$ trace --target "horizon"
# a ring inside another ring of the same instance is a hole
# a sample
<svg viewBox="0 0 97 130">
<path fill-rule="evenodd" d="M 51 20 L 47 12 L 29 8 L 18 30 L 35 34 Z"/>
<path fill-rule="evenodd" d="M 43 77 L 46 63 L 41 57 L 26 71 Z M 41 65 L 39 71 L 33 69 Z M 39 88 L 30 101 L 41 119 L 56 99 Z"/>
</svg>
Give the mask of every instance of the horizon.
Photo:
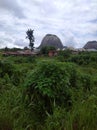
<svg viewBox="0 0 97 130">
<path fill-rule="evenodd" d="M 89 41 L 97 41 L 97 0 L 74 0 L 76 1 L 68 0 L 55 0 L 52 2 L 48 0 L 27 0 L 29 1 L 23 0 L 14 0 L 16 1 L 10 0 L 0 0 L 0 12 L 1 10 L 0 19 L 0 48 L 3 48 L 7 46 L 8 48 L 17 47 L 22 48 L 26 46 L 29 46 L 29 42 L 26 38 L 26 32 L 29 28 L 34 29 L 34 33 L 35 41 L 34 46 L 37 47 L 40 45 L 42 40 L 46 34 L 53 34 L 58 36 L 61 40 L 64 46 L 70 46 L 76 48 L 81 48 Z"/>
</svg>

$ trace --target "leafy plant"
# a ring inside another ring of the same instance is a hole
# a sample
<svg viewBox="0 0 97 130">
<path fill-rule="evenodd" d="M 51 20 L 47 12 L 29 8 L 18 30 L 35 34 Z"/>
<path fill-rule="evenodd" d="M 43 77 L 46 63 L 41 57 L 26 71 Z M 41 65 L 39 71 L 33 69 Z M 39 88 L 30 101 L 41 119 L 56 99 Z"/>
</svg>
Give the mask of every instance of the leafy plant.
<svg viewBox="0 0 97 130">
<path fill-rule="evenodd" d="M 25 92 L 25 96 L 28 96 L 28 100 L 27 100 L 29 104 L 32 104 L 32 108 L 31 109 L 35 111 L 37 114 L 39 118 L 40 115 L 40 118 L 39 119 L 44 116 L 45 118 L 46 113 L 53 113 L 53 109 L 54 105 L 52 104 L 55 104 L 57 106 L 63 106 L 67 107 L 69 105 L 70 97 L 69 89 L 71 86 L 72 88 L 71 83 L 72 72 L 75 67 L 73 64 L 63 63 L 58 62 L 54 63 L 53 62 L 49 62 L 45 61 L 47 62 L 42 62 L 38 64 L 37 68 L 28 75 L 25 85 L 26 90 Z"/>
</svg>

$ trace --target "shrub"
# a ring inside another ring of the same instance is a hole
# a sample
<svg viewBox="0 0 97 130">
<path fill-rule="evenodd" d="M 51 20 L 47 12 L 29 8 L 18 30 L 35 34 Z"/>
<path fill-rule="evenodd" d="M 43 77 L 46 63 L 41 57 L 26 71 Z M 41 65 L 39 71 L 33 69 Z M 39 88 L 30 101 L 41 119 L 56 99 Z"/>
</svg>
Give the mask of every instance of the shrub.
<svg viewBox="0 0 97 130">
<path fill-rule="evenodd" d="M 15 85 L 15 86 L 19 85 L 22 81 L 22 76 L 23 78 L 22 72 L 17 69 L 16 66 L 15 66 L 11 63 L 5 60 L 6 61 L 0 61 L 0 77 L 2 80 L 3 85 L 2 83 L 3 87 L 5 85 L 6 86 L 11 83 Z"/>
<path fill-rule="evenodd" d="M 92 52 L 88 53 L 90 52 L 86 53 L 88 52 L 84 53 L 79 53 L 81 54 L 71 56 L 67 61 L 73 62 L 78 64 L 79 65 L 86 65 L 94 63 L 97 63 L 97 54 Z"/>
<path fill-rule="evenodd" d="M 39 116 L 43 118 L 46 114 L 47 113 L 53 113 L 53 108 L 55 103 L 56 106 L 63 106 L 68 107 L 70 99 L 70 97 L 69 88 L 75 85 L 71 85 L 73 76 L 72 74 L 77 72 L 76 71 L 75 65 L 72 64 L 56 62 L 56 63 L 45 61 L 47 62 L 43 62 L 39 63 L 35 70 L 31 72 L 27 78 L 25 85 L 26 90 L 25 94 L 27 99 L 27 95 L 28 97 L 27 102 L 28 100 L 29 104 L 33 104 L 32 105 L 31 109 L 35 111 L 39 118 Z"/>
<path fill-rule="evenodd" d="M 40 53 L 46 55 L 49 53 L 49 51 L 54 50 L 55 50 L 57 49 L 53 46 L 45 46 L 41 48 Z"/>
<path fill-rule="evenodd" d="M 13 73 L 14 68 L 15 69 L 14 67 L 10 62 L 6 61 L 0 60 L 0 77 L 2 77 L 7 73 L 10 77 Z"/>
</svg>

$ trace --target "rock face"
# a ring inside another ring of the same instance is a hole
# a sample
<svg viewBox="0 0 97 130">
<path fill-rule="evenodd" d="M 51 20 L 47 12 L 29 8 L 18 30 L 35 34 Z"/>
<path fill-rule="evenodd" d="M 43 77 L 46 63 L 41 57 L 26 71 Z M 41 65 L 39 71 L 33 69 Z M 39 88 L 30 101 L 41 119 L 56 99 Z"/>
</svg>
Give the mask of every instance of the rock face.
<svg viewBox="0 0 97 130">
<path fill-rule="evenodd" d="M 55 35 L 51 34 L 47 34 L 43 39 L 40 46 L 39 47 L 40 49 L 45 46 L 52 46 L 56 48 L 56 49 L 60 48 L 61 50 L 63 47 L 63 45 L 60 39 Z"/>
<path fill-rule="evenodd" d="M 84 47 L 84 49 L 97 49 L 97 41 L 91 41 L 87 42 L 87 43 Z"/>
</svg>

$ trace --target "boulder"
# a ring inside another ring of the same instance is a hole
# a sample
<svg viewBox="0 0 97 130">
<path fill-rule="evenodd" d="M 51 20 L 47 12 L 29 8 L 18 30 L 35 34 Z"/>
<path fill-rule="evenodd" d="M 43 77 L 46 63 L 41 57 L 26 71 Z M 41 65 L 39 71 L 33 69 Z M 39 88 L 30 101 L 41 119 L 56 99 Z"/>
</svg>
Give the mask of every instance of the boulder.
<svg viewBox="0 0 97 130">
<path fill-rule="evenodd" d="M 89 41 L 89 43 L 88 41 L 84 47 L 84 49 L 97 49 L 97 41 Z"/>
<path fill-rule="evenodd" d="M 59 37 L 55 35 L 51 34 L 47 34 L 43 39 L 39 47 L 39 49 L 40 49 L 45 46 L 52 46 L 56 48 L 56 49 L 60 48 L 61 50 L 63 47 L 63 45 Z"/>
</svg>

